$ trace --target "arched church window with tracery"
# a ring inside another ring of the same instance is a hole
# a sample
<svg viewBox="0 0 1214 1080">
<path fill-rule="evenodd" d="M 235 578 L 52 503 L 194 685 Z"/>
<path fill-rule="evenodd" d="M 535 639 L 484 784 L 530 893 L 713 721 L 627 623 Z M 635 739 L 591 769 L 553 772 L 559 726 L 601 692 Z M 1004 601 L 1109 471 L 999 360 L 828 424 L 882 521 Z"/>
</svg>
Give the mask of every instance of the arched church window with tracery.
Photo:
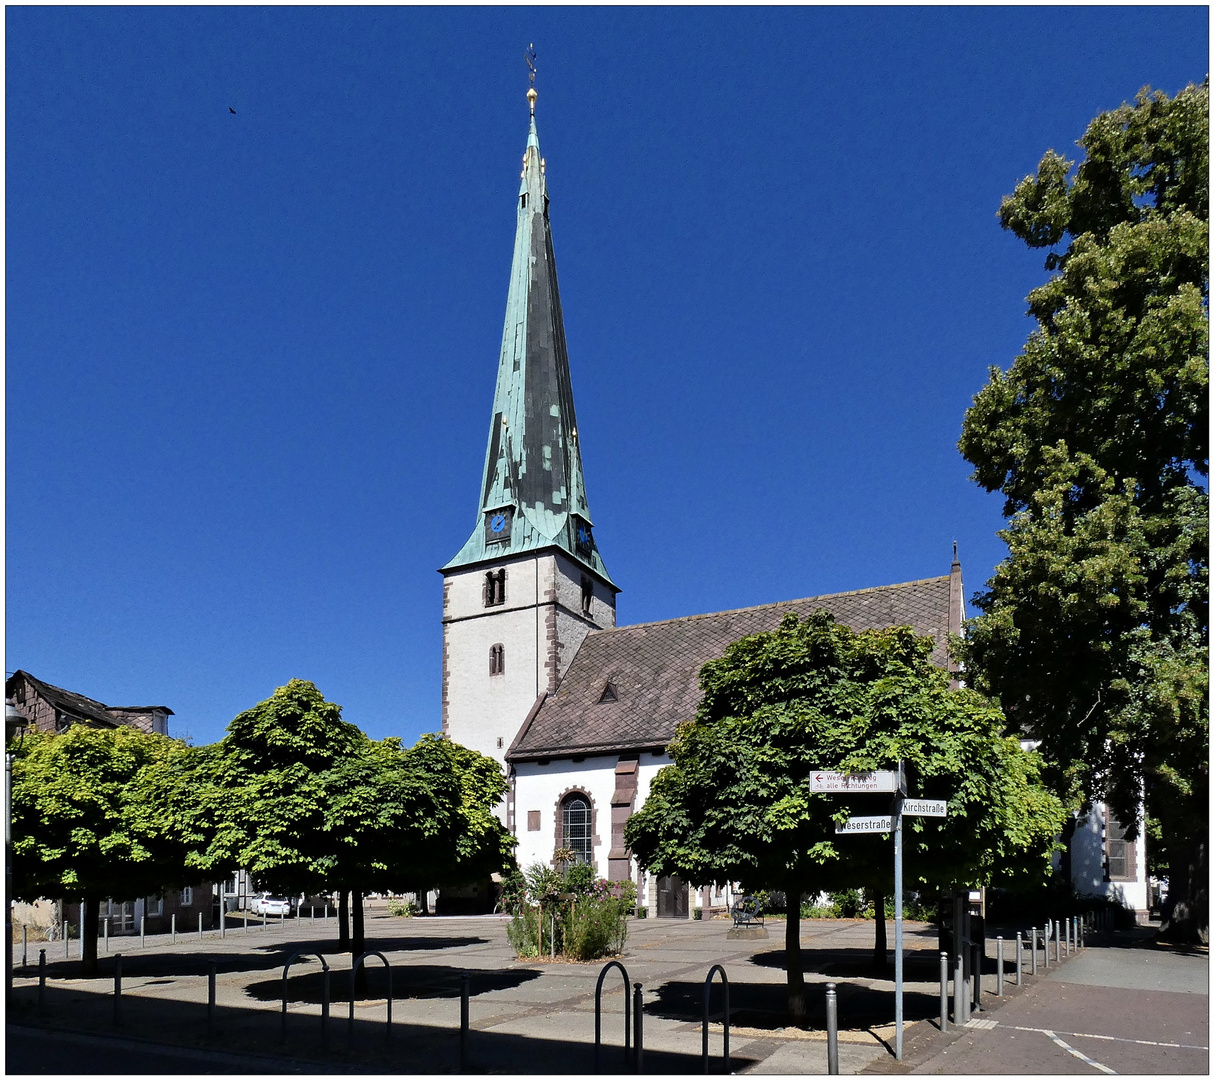
<svg viewBox="0 0 1214 1080">
<path fill-rule="evenodd" d="M 491 646 L 489 652 L 489 674 L 492 676 L 504 674 L 504 645 L 499 643 Z"/>
<path fill-rule="evenodd" d="M 566 797 L 562 804 L 563 846 L 573 851 L 578 862 L 590 863 L 592 855 L 591 809 L 587 799 L 583 794 L 573 793 Z"/>
</svg>

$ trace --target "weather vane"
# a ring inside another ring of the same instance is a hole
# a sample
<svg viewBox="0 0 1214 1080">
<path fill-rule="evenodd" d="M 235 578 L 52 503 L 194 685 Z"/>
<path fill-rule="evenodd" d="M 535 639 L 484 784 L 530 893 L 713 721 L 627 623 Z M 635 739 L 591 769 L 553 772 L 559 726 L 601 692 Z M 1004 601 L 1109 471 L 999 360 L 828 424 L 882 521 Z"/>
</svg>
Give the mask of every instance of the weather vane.
<svg viewBox="0 0 1214 1080">
<path fill-rule="evenodd" d="M 529 81 L 532 88 L 534 87 L 537 69 L 536 66 L 536 53 L 532 42 L 525 52 L 525 60 L 529 73 Z"/>
</svg>

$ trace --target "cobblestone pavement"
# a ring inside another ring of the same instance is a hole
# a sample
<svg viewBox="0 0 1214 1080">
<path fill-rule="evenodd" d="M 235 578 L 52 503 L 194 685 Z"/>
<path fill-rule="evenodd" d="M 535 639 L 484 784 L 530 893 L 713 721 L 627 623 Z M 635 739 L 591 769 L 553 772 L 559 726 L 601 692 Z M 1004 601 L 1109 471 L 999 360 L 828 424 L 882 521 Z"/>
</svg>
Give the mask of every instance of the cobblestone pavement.
<svg viewBox="0 0 1214 1080">
<path fill-rule="evenodd" d="M 356 1001 L 350 1046 L 349 957 L 336 951 L 335 924 L 307 918 L 258 929 L 178 936 L 176 945 L 162 937 L 112 939 L 98 979 L 81 979 L 75 952 L 65 961 L 61 943 L 30 947 L 30 966 L 14 980 L 14 1003 L 9 1012 L 8 1072 L 34 1071 L 38 1060 L 74 1060 L 74 1072 L 102 1072 L 117 1059 L 131 1073 L 145 1060 L 148 1072 L 252 1071 L 236 1059 L 223 1066 L 223 1053 L 263 1062 L 260 1071 L 452 1072 L 459 1067 L 460 975 L 468 972 L 470 996 L 467 1066 L 472 1071 L 530 1073 L 593 1072 L 595 991 L 603 963 L 519 962 L 507 942 L 503 917 L 395 919 L 372 907 L 366 925 L 367 948 L 382 952 L 392 967 L 392 1039 L 385 1038 L 388 982 L 378 960 L 368 961 L 368 995 Z M 808 1030 L 785 1027 L 784 923 L 769 920 L 767 940 L 729 941 L 727 921 L 632 920 L 622 962 L 630 982 L 643 986 L 645 1071 L 698 1072 L 701 1066 L 703 984 L 711 965 L 722 964 L 730 980 L 731 1068 L 755 1073 L 826 1072 L 824 985 L 830 979 L 839 985 L 842 1071 L 856 1072 L 872 1059 L 888 1055 L 893 1007 L 889 969 L 879 977 L 872 968 L 873 923 L 843 920 L 805 921 L 801 935 L 810 1011 Z M 935 931 L 912 923 L 905 936 L 908 980 L 907 1016 L 929 1015 L 935 1003 Z M 603 1071 L 623 1071 L 624 986 L 619 971 L 610 971 L 602 989 Z M 317 961 L 301 957 L 291 968 L 286 1044 L 282 1043 L 282 965 L 293 952 L 323 953 L 330 966 L 330 1014 L 324 1048 L 319 1035 L 323 979 Z M 710 1050 L 719 1065 L 722 1048 L 720 980 L 713 988 Z M 45 1013 L 37 1013 L 36 950 L 47 948 L 48 977 Z M 210 1037 L 207 1028 L 207 966 L 216 963 L 216 1009 Z M 115 1024 L 113 971 L 117 952 L 124 958 L 119 1024 Z M 163 1054 L 168 1045 L 213 1055 L 197 1061 Z M 87 1050 L 71 1051 L 67 1031 L 91 1039 Z M 61 1033 L 53 1052 L 41 1032 Z"/>
<path fill-rule="evenodd" d="M 31 966 L 14 979 L 14 1001 L 8 1012 L 6 1071 L 94 1073 L 448 1073 L 460 1069 L 460 978 L 469 973 L 469 1031 L 464 1053 L 466 1071 L 527 1074 L 594 1072 L 595 995 L 602 965 L 516 960 L 500 917 L 394 919 L 373 906 L 366 921 L 367 948 L 381 952 L 391 965 L 392 1027 L 387 1039 L 387 973 L 377 959 L 368 962 L 368 987 L 350 1011 L 350 957 L 337 951 L 334 923 L 305 918 L 258 929 L 188 936 L 111 940 L 100 979 L 81 979 L 78 959 L 64 960 L 61 942 L 48 945 L 45 1011 L 37 1010 L 36 946 L 31 945 Z M 824 983 L 834 981 L 839 992 L 840 1071 L 1095 1071 L 1040 1032 L 1047 1028 L 1076 1048 L 1064 1031 L 1103 1032 L 1070 1017 L 1085 995 L 1166 995 L 1206 1003 L 1204 976 L 1183 956 L 1191 981 L 1178 991 L 1174 970 L 1125 963 L 1115 956 L 1102 966 L 1085 952 L 1008 996 L 994 1029 L 941 1035 L 930 1021 L 939 1011 L 937 938 L 931 926 L 907 924 L 905 1062 L 894 1062 L 892 964 L 878 974 L 872 967 L 873 923 L 841 920 L 803 921 L 801 937 L 810 1015 L 808 1030 L 785 1027 L 784 922 L 769 920 L 767 940 L 730 941 L 728 921 L 632 920 L 622 961 L 630 982 L 643 984 L 645 1072 L 700 1072 L 703 982 L 712 964 L 722 964 L 729 978 L 732 1071 L 775 1074 L 826 1073 Z M 622 1045 L 626 999 L 621 974 L 612 969 L 602 984 L 602 1067 L 605 1072 L 627 1071 Z M 962 1056 L 997 1048 L 1007 1041 L 1025 1064 L 1024 1046 L 1050 1050 L 1049 1069 L 1014 1068 L 995 1053 L 986 1069 Z M 1177 1026 L 1169 1053 L 1207 1055 L 1205 1036 L 1177 1005 L 1168 1006 Z M 291 966 L 285 1032 L 282 1007 L 283 965 L 294 952 L 322 953 L 330 966 L 328 1023 L 321 1039 L 323 981 L 317 960 L 301 957 Z M 711 1055 L 721 1071 L 720 981 L 712 991 Z M 207 1019 L 208 963 L 216 964 L 216 1008 L 210 1032 Z M 123 953 L 122 997 L 115 1023 L 114 968 L 116 952 Z M 1173 1071 L 1196 1071 L 1197 1057 L 1172 1057 Z M 1022 999 L 1021 1014 L 1008 1011 Z"/>
</svg>

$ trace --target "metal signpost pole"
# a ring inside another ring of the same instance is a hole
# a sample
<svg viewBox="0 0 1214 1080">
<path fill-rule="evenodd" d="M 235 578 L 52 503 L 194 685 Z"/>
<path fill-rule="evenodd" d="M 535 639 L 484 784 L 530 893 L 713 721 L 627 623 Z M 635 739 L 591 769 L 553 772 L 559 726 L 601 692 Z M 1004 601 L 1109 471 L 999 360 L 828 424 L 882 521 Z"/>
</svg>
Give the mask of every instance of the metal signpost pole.
<svg viewBox="0 0 1214 1080">
<path fill-rule="evenodd" d="M 892 807 L 894 851 L 895 935 L 895 1059 L 901 1062 L 903 1054 L 903 945 L 902 938 L 903 926 L 902 903 L 903 875 L 902 813 L 905 790 L 905 776 L 900 761 L 898 769 L 901 790 L 895 794 Z M 876 913 L 876 917 L 884 920 L 884 910 Z"/>
</svg>

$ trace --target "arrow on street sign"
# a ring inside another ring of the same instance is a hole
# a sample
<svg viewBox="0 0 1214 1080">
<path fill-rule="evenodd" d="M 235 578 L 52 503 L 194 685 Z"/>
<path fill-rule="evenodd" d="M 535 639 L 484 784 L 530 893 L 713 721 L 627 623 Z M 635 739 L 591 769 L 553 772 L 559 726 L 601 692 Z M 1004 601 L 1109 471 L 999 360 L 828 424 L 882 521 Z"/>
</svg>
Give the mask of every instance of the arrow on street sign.
<svg viewBox="0 0 1214 1080">
<path fill-rule="evenodd" d="M 810 792 L 841 792 L 845 793 L 896 792 L 899 787 L 898 774 L 894 771 L 877 771 L 858 773 L 848 773 L 833 771 L 818 770 L 810 774 Z"/>
<path fill-rule="evenodd" d="M 947 817 L 947 800 L 907 799 L 903 801 L 902 808 L 903 813 L 918 816 Z"/>
<path fill-rule="evenodd" d="M 891 832 L 893 827 L 892 815 L 870 816 L 853 817 L 842 823 L 836 823 L 835 829 L 836 834 L 849 833 L 875 833 L 879 834 Z"/>
</svg>

